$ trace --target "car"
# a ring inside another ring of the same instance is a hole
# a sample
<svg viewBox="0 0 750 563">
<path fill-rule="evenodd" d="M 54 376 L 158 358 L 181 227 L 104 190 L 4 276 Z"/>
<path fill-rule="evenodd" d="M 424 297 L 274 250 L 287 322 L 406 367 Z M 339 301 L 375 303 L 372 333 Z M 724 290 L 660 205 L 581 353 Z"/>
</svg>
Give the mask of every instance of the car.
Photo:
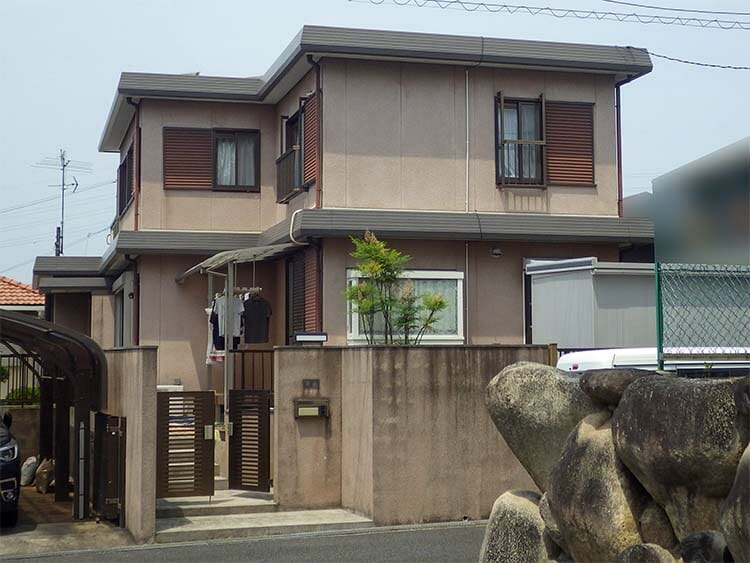
<svg viewBox="0 0 750 563">
<path fill-rule="evenodd" d="M 10 430 L 12 422 L 12 415 L 6 411 L 0 422 L 0 525 L 9 527 L 17 524 L 18 514 L 18 506 L 20 491 L 20 454 L 18 444 Z"/>
</svg>

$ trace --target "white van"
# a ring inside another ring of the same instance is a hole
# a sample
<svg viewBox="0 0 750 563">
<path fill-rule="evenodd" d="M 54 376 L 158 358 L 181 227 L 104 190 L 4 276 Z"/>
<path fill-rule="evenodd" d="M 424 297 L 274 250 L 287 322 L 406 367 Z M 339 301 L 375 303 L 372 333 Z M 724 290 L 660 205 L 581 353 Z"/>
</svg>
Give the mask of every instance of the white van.
<svg viewBox="0 0 750 563">
<path fill-rule="evenodd" d="M 580 372 L 593 369 L 636 368 L 657 371 L 658 367 L 657 347 L 645 348 L 602 349 L 574 352 L 562 355 L 557 362 L 557 368 L 564 371 L 573 372 Z M 742 360 L 707 361 L 698 359 L 665 360 L 664 370 L 693 373 L 711 371 L 712 375 L 746 375 L 750 369 L 750 362 Z"/>
</svg>

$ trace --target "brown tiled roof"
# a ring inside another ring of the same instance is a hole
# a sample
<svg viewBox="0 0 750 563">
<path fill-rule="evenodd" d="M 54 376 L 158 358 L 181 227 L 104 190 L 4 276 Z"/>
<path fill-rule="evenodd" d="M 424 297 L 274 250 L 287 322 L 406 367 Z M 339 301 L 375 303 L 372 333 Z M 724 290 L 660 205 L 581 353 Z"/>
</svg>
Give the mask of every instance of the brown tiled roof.
<svg viewBox="0 0 750 563">
<path fill-rule="evenodd" d="M 5 305 L 44 305 L 45 299 L 43 295 L 35 290 L 29 285 L 20 282 L 4 276 L 0 276 L 0 306 Z"/>
</svg>

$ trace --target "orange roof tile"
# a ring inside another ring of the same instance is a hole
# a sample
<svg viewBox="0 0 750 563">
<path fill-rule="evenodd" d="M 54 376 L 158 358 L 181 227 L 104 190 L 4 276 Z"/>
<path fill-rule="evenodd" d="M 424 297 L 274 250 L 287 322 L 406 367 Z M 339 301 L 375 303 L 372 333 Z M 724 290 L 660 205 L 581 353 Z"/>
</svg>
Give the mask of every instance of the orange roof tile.
<svg viewBox="0 0 750 563">
<path fill-rule="evenodd" d="M 4 276 L 0 276 L 0 306 L 5 305 L 43 305 L 45 302 L 45 296 L 35 290 L 29 285 L 20 282 Z"/>
</svg>

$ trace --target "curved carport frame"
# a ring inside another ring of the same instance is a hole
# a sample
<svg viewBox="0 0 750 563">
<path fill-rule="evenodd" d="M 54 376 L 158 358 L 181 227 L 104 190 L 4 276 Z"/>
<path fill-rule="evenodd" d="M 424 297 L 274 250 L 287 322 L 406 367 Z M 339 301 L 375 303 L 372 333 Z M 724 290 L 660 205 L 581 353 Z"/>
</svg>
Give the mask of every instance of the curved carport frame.
<svg viewBox="0 0 750 563">
<path fill-rule="evenodd" d="M 0 309 L 0 342 L 6 345 L 14 355 L 21 356 L 19 348 L 36 359 L 43 369 L 42 373 L 36 373 L 40 380 L 40 457 L 54 457 L 56 461 L 55 468 L 55 500 L 68 500 L 69 496 L 69 408 L 74 407 L 75 446 L 74 451 L 74 492 L 73 517 L 77 519 L 89 518 L 90 512 L 91 450 L 90 441 L 90 411 L 99 411 L 106 402 L 107 382 L 107 366 L 106 359 L 99 345 L 87 336 L 67 328 L 22 314 Z M 53 401 L 57 407 L 53 418 Z M 51 438 L 54 426 L 54 444 Z"/>
</svg>

